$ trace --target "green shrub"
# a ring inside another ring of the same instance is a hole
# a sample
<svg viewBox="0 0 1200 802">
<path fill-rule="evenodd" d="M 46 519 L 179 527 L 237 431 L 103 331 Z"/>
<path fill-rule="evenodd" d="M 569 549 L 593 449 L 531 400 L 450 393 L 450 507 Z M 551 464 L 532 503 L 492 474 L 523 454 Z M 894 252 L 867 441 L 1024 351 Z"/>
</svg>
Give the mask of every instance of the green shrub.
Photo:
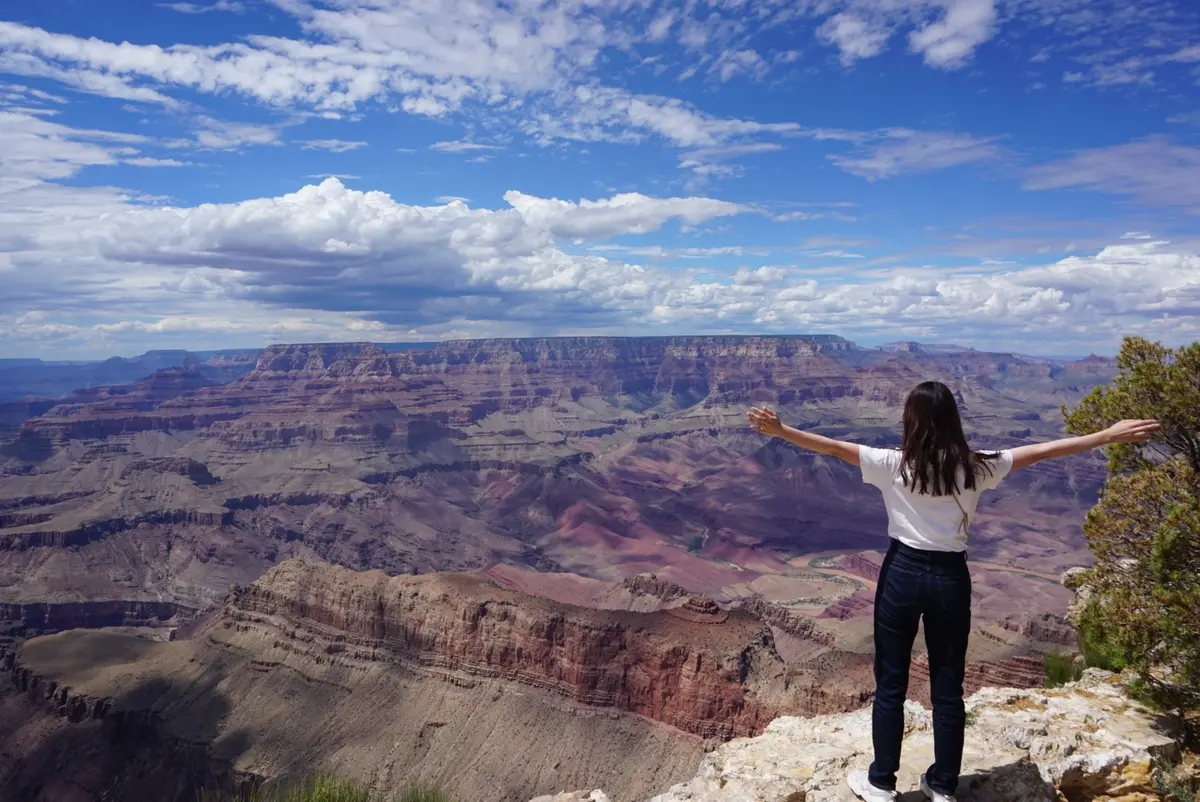
<svg viewBox="0 0 1200 802">
<path fill-rule="evenodd" d="M 1074 654 L 1065 654 L 1056 650 L 1045 655 L 1044 659 L 1045 675 L 1045 687 L 1054 688 L 1080 679 L 1084 666 L 1081 661 L 1076 660 Z"/>
<path fill-rule="evenodd" d="M 1118 358 L 1119 374 L 1108 387 L 1098 387 L 1065 416 L 1070 431 L 1077 434 L 1100 430 L 1121 419 L 1159 419 L 1163 428 L 1148 443 L 1116 445 L 1107 448 L 1110 472 L 1102 497 L 1088 514 L 1083 530 L 1095 559 L 1086 581 L 1091 597 L 1080 619 L 1080 645 L 1087 665 L 1134 672 L 1149 699 L 1167 710 L 1200 706 L 1200 342 L 1174 350 L 1133 336 L 1125 339 Z"/>
<path fill-rule="evenodd" d="M 1122 647 L 1109 633 L 1111 627 L 1105 624 L 1105 615 L 1097 601 L 1091 600 L 1079 616 L 1078 629 L 1078 643 L 1085 667 L 1096 668 L 1112 671 L 1123 671 L 1127 666 Z"/>
<path fill-rule="evenodd" d="M 1156 765 L 1152 775 L 1155 791 L 1165 798 L 1178 802 L 1197 802 L 1197 792 L 1194 778 L 1181 766 L 1161 763 Z"/>
</svg>

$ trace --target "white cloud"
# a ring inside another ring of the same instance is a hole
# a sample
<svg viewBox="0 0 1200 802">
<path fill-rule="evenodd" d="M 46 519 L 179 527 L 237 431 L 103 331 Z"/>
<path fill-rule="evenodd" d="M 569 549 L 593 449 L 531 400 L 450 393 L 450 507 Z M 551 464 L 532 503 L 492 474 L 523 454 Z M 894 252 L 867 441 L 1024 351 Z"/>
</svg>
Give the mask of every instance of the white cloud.
<svg viewBox="0 0 1200 802">
<path fill-rule="evenodd" d="M 213 150 L 233 150 L 246 145 L 281 145 L 279 127 L 254 124 L 229 122 L 203 116 L 197 119 L 198 129 L 195 134 L 195 141 L 200 147 Z"/>
<path fill-rule="evenodd" d="M 605 45 L 624 46 L 647 35 L 605 16 L 607 5 L 558 0 L 532 4 L 487 4 L 469 0 L 345 0 L 328 9 L 279 0 L 275 5 L 297 18 L 305 38 L 251 35 L 240 41 L 209 46 L 114 43 L 0 21 L 0 70 L 59 80 L 83 92 L 183 107 L 169 94 L 180 88 L 207 94 L 235 93 L 273 108 L 342 115 L 374 102 L 415 115 L 441 117 L 463 111 L 499 116 L 541 139 L 636 141 L 648 133 L 687 147 L 718 144 L 735 138 L 783 132 L 798 127 L 793 123 L 768 123 L 711 117 L 676 99 L 635 94 L 596 83 L 598 56 Z M 768 65 L 754 49 L 743 46 L 720 50 L 711 68 L 723 81 L 738 75 L 763 76 Z M 739 24 L 719 17 L 702 23 L 692 20 L 714 43 L 726 41 Z M 669 10 L 647 22 L 650 39 L 667 35 L 678 12 Z M 206 147 L 236 147 L 256 140 L 240 138 L 231 144 L 217 143 L 212 133 Z M 187 10 L 214 8 L 193 3 Z"/>
<path fill-rule="evenodd" d="M 719 146 L 686 151 L 681 154 L 680 167 L 691 170 L 702 175 L 731 174 L 734 169 L 720 163 L 745 156 L 778 151 L 782 149 L 781 145 L 775 143 L 759 142 Z"/>
<path fill-rule="evenodd" d="M 734 285 L 761 285 L 776 284 L 786 281 L 789 277 L 788 271 L 780 267 L 774 266 L 763 266 L 756 269 L 745 267 L 739 268 L 733 279 Z"/>
<path fill-rule="evenodd" d="M 326 150 L 337 153 L 347 152 L 367 146 L 368 143 L 363 141 L 349 141 L 337 139 L 321 139 L 319 140 L 309 140 L 300 142 L 302 149 L 307 150 Z"/>
<path fill-rule="evenodd" d="M 312 174 L 307 177 L 320 180 L 328 178 L 334 178 L 340 181 L 351 180 L 357 180 L 362 178 L 362 176 L 350 174 L 323 173 L 319 174 Z"/>
<path fill-rule="evenodd" d="M 34 115 L 2 110 L 0 116 L 0 180 L 36 181 L 69 178 L 86 166 L 113 165 L 138 155 L 139 151 L 131 146 L 146 142 L 146 137 L 102 130 L 75 129 Z"/>
<path fill-rule="evenodd" d="M 647 39 L 652 42 L 659 42 L 666 39 L 679 16 L 677 11 L 673 10 L 666 10 L 658 15 L 649 25 L 646 32 Z"/>
<path fill-rule="evenodd" d="M 529 227 L 536 230 L 545 230 L 559 236 L 589 239 L 602 238 L 624 233 L 647 233 L 659 229 L 669 220 L 675 218 L 692 225 L 718 217 L 735 215 L 749 210 L 735 203 L 700 197 L 653 198 L 637 193 L 619 194 L 607 200 L 574 202 L 534 197 L 511 189 L 503 197 L 517 212 Z"/>
<path fill-rule="evenodd" d="M 620 332 L 635 324 L 640 332 L 825 330 L 864 338 L 921 324 L 941 336 L 990 343 L 1052 338 L 1062 346 L 1115 344 L 1121 334 L 1145 332 L 1175 341 L 1200 337 L 1200 256 L 1154 240 L 1127 240 L 1088 256 L 1003 271 L 910 267 L 876 268 L 847 277 L 839 272 L 747 265 L 733 275 L 660 266 L 565 252 L 557 240 L 593 240 L 655 230 L 670 220 L 696 222 L 741 211 L 737 205 L 709 198 L 653 198 L 637 195 L 571 202 L 508 192 L 509 209 L 471 209 L 460 203 L 424 207 L 401 204 L 379 192 L 357 192 L 328 180 L 281 197 L 179 208 L 134 208 L 109 199 L 107 214 L 96 214 L 96 197 L 86 217 L 29 216 L 20 227 L 21 238 L 3 247 L 20 269 L 6 272 L 6 293 L 0 296 L 0 339 L 29 349 L 42 342 L 64 349 L 220 342 L 253 339 L 355 339 L 355 331 L 380 339 L 492 334 Z M 8 221 L 0 217 L 0 230 L 17 231 Z"/>
<path fill-rule="evenodd" d="M 869 20 L 857 14 L 849 12 L 841 12 L 828 18 L 818 30 L 818 36 L 839 48 L 842 64 L 849 65 L 859 60 L 878 55 L 884 48 L 891 34 L 891 30 L 885 23 Z"/>
<path fill-rule="evenodd" d="M 854 253 L 836 249 L 832 250 L 808 252 L 806 255 L 812 258 L 860 259 L 865 258 L 860 254 Z"/>
<path fill-rule="evenodd" d="M 229 12 L 243 15 L 247 9 L 245 3 L 234 0 L 217 0 L 208 4 L 201 4 L 189 2 L 181 2 L 161 3 L 157 5 L 187 14 L 203 14 L 213 12 Z"/>
<path fill-rule="evenodd" d="M 442 152 L 453 153 L 494 150 L 503 150 L 501 146 L 479 143 L 463 140 L 456 141 L 442 141 L 431 144 L 428 149 Z"/>
<path fill-rule="evenodd" d="M 140 167 L 175 167 L 194 166 L 193 163 L 181 161 L 175 159 L 146 157 L 132 157 L 123 159 L 123 163 Z"/>
<path fill-rule="evenodd" d="M 1191 112 L 1178 114 L 1169 117 L 1167 121 L 1174 124 L 1188 124 L 1200 126 L 1200 111 L 1195 111 Z"/>
<path fill-rule="evenodd" d="M 976 49 L 995 35 L 997 16 L 995 0 L 845 0 L 841 2 L 815 5 L 817 9 L 842 8 L 837 12 L 827 17 L 818 29 L 818 37 L 838 48 L 842 63 L 848 65 L 880 54 L 893 34 L 902 29 L 911 28 L 908 38 L 910 52 L 921 54 L 929 66 L 952 69 L 962 67 L 973 55 Z"/>
<path fill-rule="evenodd" d="M 722 51 L 709 67 L 709 72 L 715 75 L 721 82 L 726 82 L 740 75 L 745 75 L 757 80 L 765 76 L 769 71 L 770 67 L 762 57 L 753 49 L 746 49 L 736 50 L 731 48 Z"/>
<path fill-rule="evenodd" d="M 887 129 L 880 132 L 876 141 L 849 155 L 836 154 L 829 157 L 831 161 L 842 169 L 871 181 L 888 178 L 903 174 L 940 169 L 996 159 L 1003 155 L 996 138 L 981 138 L 965 134 L 921 131 L 906 129 Z"/>
<path fill-rule="evenodd" d="M 1182 49 L 1168 57 L 1167 60 L 1181 62 L 1196 62 L 1200 61 L 1200 44 L 1196 44 Z"/>
<path fill-rule="evenodd" d="M 942 0 L 935 4 L 943 8 L 942 15 L 935 21 L 911 33 L 909 37 L 910 49 L 923 55 L 927 64 L 938 67 L 955 68 L 962 66 L 971 56 L 977 47 L 991 38 L 994 32 L 997 13 L 994 0 Z"/>
<path fill-rule="evenodd" d="M 1155 80 L 1155 73 L 1143 58 L 1127 58 L 1118 61 L 1094 63 L 1086 72 L 1078 71 L 1067 71 L 1063 76 L 1064 83 L 1103 87 L 1138 85 L 1152 85 Z"/>
<path fill-rule="evenodd" d="M 1063 159 L 1036 166 L 1027 172 L 1024 186 L 1036 190 L 1074 188 L 1131 196 L 1145 203 L 1184 207 L 1194 213 L 1200 213 L 1200 148 L 1178 145 L 1163 137 L 1153 137 L 1116 146 L 1079 151 Z"/>
<path fill-rule="evenodd" d="M 660 136 L 680 147 L 714 146 L 766 134 L 786 135 L 799 133 L 803 127 L 793 122 L 762 123 L 755 121 L 711 116 L 678 99 L 660 96 L 632 94 L 623 90 L 596 86 L 581 86 L 574 89 L 569 100 L 561 99 L 557 110 L 536 113 L 526 126 L 527 131 L 551 139 L 574 139 L 584 141 L 638 141 L 647 133 Z"/>
</svg>

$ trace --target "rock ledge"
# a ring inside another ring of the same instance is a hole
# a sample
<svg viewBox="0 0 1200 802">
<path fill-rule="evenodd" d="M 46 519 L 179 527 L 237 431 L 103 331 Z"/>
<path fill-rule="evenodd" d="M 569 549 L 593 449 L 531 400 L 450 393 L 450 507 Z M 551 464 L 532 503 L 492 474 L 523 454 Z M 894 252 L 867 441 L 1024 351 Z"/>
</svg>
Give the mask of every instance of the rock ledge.
<svg viewBox="0 0 1200 802">
<path fill-rule="evenodd" d="M 957 796 L 959 802 L 1055 802 L 1083 800 L 1106 802 L 1152 802 L 1160 799 L 1151 776 L 1155 760 L 1178 761 L 1179 749 L 1174 736 L 1154 715 L 1127 697 L 1116 676 L 1108 672 L 1088 670 L 1079 682 L 1057 689 L 1028 690 L 984 688 L 967 700 L 968 722 L 962 781 Z M 706 755 L 695 777 L 655 797 L 649 802 L 850 802 L 855 799 L 844 784 L 848 772 L 868 765 L 871 759 L 870 708 L 854 712 L 808 718 L 782 717 L 773 721 L 759 737 L 734 739 Z M 933 738 L 931 712 L 911 701 L 906 704 L 906 732 L 899 786 L 902 791 L 916 790 L 919 774 L 932 762 Z"/>
</svg>

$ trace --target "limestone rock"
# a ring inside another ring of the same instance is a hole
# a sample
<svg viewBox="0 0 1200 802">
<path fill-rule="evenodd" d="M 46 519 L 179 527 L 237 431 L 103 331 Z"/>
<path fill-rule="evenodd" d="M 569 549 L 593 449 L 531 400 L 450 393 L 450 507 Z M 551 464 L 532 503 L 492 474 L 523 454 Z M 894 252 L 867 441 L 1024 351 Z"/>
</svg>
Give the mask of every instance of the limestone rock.
<svg viewBox="0 0 1200 802">
<path fill-rule="evenodd" d="M 1177 743 L 1158 727 L 1149 713 L 1126 697 L 1113 675 L 1090 669 L 1079 683 L 1053 690 L 982 689 L 967 701 L 968 721 L 962 781 L 958 793 L 959 802 L 1055 802 L 1062 799 L 1116 802 L 1146 802 L 1159 799 L 1150 777 L 1153 759 L 1177 757 Z M 844 784 L 848 772 L 868 765 L 871 759 L 870 709 L 810 718 L 782 717 L 771 723 L 760 737 L 736 739 L 706 755 L 695 778 L 653 798 L 652 802 L 849 802 L 854 798 Z M 919 776 L 933 761 L 932 714 L 914 702 L 905 704 L 906 734 L 899 785 L 901 791 L 916 788 Z"/>
<path fill-rule="evenodd" d="M 530 801 L 533 802 L 609 802 L 609 798 L 602 790 L 595 790 L 591 791 L 584 791 L 566 792 L 553 795 L 540 796 Z"/>
</svg>

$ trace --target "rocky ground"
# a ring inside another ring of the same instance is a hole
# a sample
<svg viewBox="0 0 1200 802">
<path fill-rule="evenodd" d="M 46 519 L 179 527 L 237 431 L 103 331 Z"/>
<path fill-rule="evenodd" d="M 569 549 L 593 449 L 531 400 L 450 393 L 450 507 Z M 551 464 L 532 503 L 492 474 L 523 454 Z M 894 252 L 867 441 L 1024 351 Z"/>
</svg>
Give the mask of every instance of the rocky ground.
<svg viewBox="0 0 1200 802">
<path fill-rule="evenodd" d="M 957 794 L 959 802 L 1056 802 L 1080 800 L 1107 802 L 1154 802 L 1166 798 L 1154 781 L 1155 766 L 1176 763 L 1182 755 L 1171 722 L 1132 702 L 1113 675 L 1090 669 L 1081 682 L 1055 690 L 983 689 L 967 700 L 968 724 L 963 774 Z M 842 715 L 777 719 L 758 737 L 730 741 L 704 757 L 695 777 L 650 798 L 655 802 L 854 802 L 845 780 L 851 770 L 866 768 L 871 759 L 870 711 L 864 710 Z M 925 800 L 917 788 L 919 776 L 933 761 L 932 724 L 929 711 L 910 701 L 906 707 L 906 734 L 898 785 L 904 802 Z M 603 790 L 548 795 L 534 802 L 570 802 L 607 799 Z"/>
</svg>

